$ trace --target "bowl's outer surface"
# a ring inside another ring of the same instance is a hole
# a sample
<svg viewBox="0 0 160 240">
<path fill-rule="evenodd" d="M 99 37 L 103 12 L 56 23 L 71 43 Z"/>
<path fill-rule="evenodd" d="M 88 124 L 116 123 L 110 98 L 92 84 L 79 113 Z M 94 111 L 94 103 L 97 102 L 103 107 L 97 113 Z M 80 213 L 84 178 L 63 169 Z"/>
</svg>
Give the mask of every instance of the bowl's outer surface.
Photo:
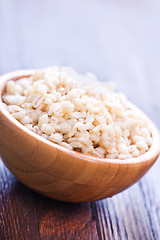
<svg viewBox="0 0 160 240">
<path fill-rule="evenodd" d="M 110 160 L 97 158 L 84 155 L 64 148 L 48 141 L 28 130 L 12 117 L 3 106 L 2 102 L 0 102 L 0 154 L 3 161 L 9 170 L 24 184 L 34 190 L 46 196 L 59 200 L 73 202 L 81 202 L 97 200 L 112 196 L 117 193 L 118 193 L 132 185 L 142 177 L 153 164 L 156 160 L 159 154 L 159 133 L 153 124 L 153 138 L 157 142 L 154 146 L 151 151 L 138 158 L 134 161 L 118 160 Z M 0 77 L 0 91 L 3 92 L 6 81 L 12 78 L 16 79 L 23 75 L 27 75 L 31 72 L 25 71 L 21 71 Z"/>
</svg>

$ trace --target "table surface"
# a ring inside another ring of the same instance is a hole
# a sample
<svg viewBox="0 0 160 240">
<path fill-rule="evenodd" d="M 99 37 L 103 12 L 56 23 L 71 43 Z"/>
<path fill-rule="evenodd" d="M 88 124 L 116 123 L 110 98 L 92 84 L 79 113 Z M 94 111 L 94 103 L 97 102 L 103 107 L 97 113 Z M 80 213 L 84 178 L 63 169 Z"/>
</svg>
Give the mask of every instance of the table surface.
<svg viewBox="0 0 160 240">
<path fill-rule="evenodd" d="M 156 0 L 125 1 L 93 0 L 30 0 L 26 1 L 16 0 L 0 0 L 0 74 L 18 69 L 37 68 L 54 65 L 70 65 L 80 72 L 90 71 L 95 73 L 101 81 L 112 80 L 116 82 L 118 91 L 124 92 L 130 100 L 142 109 L 156 124 L 160 128 L 160 26 L 160 2 Z M 95 202 L 78 204 L 64 203 L 46 198 L 34 192 L 22 184 L 8 171 L 0 159 L 0 239 L 29 239 L 33 240 L 42 239 L 132 239 L 152 240 L 160 238 L 160 171 L 159 160 L 139 182 L 125 191 L 111 198 Z"/>
</svg>

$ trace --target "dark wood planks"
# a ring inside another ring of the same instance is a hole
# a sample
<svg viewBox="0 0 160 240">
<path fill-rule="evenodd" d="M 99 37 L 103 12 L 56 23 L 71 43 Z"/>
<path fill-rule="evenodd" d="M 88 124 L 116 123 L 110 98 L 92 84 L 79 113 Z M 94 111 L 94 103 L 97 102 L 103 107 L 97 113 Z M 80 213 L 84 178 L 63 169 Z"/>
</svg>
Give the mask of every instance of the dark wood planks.
<svg viewBox="0 0 160 240">
<path fill-rule="evenodd" d="M 1 164 L 1 185 L 0 192 L 1 196 L 0 209 L 1 209 L 0 214 L 1 226 L 0 224 L 1 232 L 1 239 L 29 239 L 31 235 L 33 237 L 34 237 L 38 239 L 38 232 L 36 218 L 35 205 L 35 201 L 34 201 L 32 192 L 27 188 L 17 181 L 2 164 L 2 161 Z"/>
<path fill-rule="evenodd" d="M 0 239 L 64 239 L 68 240 L 73 239 L 98 239 L 95 216 L 93 215 L 92 210 L 90 203 L 76 204 L 58 202 L 39 195 L 26 187 L 14 178 L 4 166 L 1 161 L 1 172 L 0 197 L 1 195 L 0 204 Z"/>
<path fill-rule="evenodd" d="M 39 234 L 41 239 L 94 239 L 98 239 L 97 235 L 96 222 L 92 214 L 91 208 L 89 203 L 79 204 L 75 204 L 63 203 L 50 200 L 47 200 L 47 206 L 44 206 L 46 202 L 46 199 L 43 199 L 38 205 L 37 209 L 39 222 Z"/>
<path fill-rule="evenodd" d="M 160 44 L 159 17 L 160 4 L 157 0 L 125 3 L 126 1 L 107 1 L 53 0 L 40 1 L 36 0 L 21 1 L 17 0 L 0 0 L 0 74 L 22 68 L 34 68 L 47 66 L 55 64 L 64 65 L 71 65 L 81 72 L 90 71 L 95 72 L 101 80 L 107 79 L 116 81 L 118 89 L 126 93 L 129 98 L 149 115 L 160 128 L 160 98 L 159 94 L 160 84 Z M 62 203 L 48 199 L 33 192 L 17 181 L 0 161 L 0 239 L 110 239 L 149 240 L 160 239 L 160 167 L 158 161 L 142 180 L 129 189 L 109 199 L 92 203 L 76 204 Z"/>
</svg>

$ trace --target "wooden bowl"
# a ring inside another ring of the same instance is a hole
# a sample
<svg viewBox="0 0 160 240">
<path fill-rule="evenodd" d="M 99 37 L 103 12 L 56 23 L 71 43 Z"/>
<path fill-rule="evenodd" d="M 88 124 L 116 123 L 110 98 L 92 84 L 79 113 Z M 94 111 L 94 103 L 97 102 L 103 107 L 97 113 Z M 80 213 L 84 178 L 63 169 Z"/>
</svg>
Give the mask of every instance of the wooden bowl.
<svg viewBox="0 0 160 240">
<path fill-rule="evenodd" d="M 122 191 L 130 186 L 140 179 L 148 170 L 156 160 L 160 152 L 160 139 L 158 130 L 149 119 L 152 129 L 153 143 L 148 152 L 136 158 L 123 160 L 107 159 L 103 159 L 82 154 L 65 148 L 49 141 L 29 130 L 11 116 L 4 106 L 1 100 L 0 101 L 0 152 L 3 162 L 12 173 L 24 184 L 37 192 L 49 197 L 59 200 L 71 202 L 77 202 L 94 201 L 113 196 L 113 195 Z M 12 79 L 16 80 L 21 78 L 30 76 L 34 71 L 26 70 L 28 71 L 20 71 L 7 74 L 0 77 L 0 100 L 5 89 L 5 85 L 8 80 Z"/>
</svg>

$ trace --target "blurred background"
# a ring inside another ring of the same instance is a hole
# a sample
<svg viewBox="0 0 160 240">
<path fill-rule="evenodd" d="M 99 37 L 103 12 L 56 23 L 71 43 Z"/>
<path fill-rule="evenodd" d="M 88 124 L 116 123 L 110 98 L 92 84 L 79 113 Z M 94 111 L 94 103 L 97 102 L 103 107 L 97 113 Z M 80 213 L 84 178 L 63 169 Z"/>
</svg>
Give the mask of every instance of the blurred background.
<svg viewBox="0 0 160 240">
<path fill-rule="evenodd" d="M 31 0 L 24 1 L 20 0 L 0 0 L 0 74 L 10 71 L 19 69 L 36 68 L 42 68 L 47 66 L 58 65 L 72 66 L 78 71 L 82 73 L 90 71 L 96 74 L 100 80 L 111 80 L 116 82 L 118 90 L 125 92 L 130 100 L 142 107 L 150 116 L 152 107 L 156 108 L 160 115 L 160 110 L 156 103 L 149 100 L 154 92 L 155 98 L 159 98 L 159 90 L 156 86 L 160 79 L 160 1 L 156 0 L 137 0 L 133 1 L 121 0 Z M 143 94 L 138 90 L 143 88 L 145 92 L 145 88 L 150 89 L 147 94 Z M 153 117 L 153 120 L 160 125 L 160 121 Z"/>
</svg>

